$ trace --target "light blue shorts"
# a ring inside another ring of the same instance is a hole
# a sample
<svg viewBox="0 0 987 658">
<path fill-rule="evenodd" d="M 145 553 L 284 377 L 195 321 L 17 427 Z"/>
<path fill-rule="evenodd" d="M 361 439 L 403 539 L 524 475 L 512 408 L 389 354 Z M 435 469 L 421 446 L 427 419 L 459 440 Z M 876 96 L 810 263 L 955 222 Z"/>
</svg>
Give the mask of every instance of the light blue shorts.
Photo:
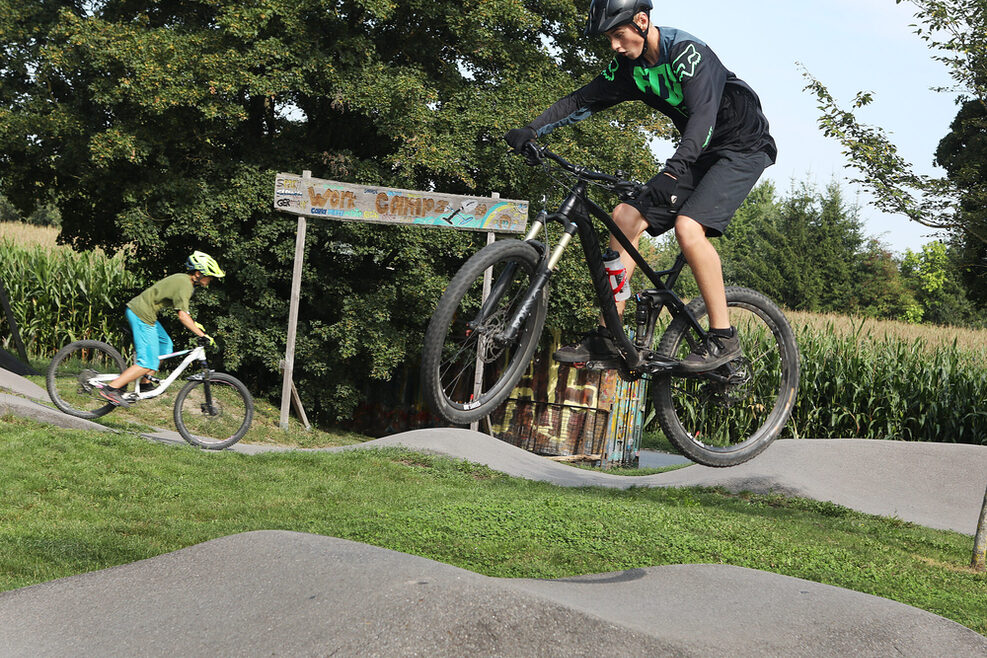
<svg viewBox="0 0 987 658">
<path fill-rule="evenodd" d="M 141 320 L 131 309 L 126 308 L 126 316 L 132 330 L 136 352 L 136 365 L 153 370 L 157 370 L 160 362 L 160 356 L 170 354 L 173 350 L 173 342 L 159 321 L 152 325 Z"/>
</svg>

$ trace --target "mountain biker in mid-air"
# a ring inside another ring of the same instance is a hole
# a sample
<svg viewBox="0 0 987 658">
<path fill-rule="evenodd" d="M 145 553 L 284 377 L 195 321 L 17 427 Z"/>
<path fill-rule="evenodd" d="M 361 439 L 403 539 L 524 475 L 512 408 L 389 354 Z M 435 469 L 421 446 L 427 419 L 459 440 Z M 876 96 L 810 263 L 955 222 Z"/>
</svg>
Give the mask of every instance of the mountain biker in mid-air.
<svg viewBox="0 0 987 658">
<path fill-rule="evenodd" d="M 195 286 L 208 287 L 213 278 L 223 278 L 225 274 L 216 261 L 209 255 L 196 250 L 186 261 L 185 265 L 188 272 L 171 275 L 155 283 L 128 303 L 125 313 L 132 330 L 136 353 L 135 363 L 107 386 L 99 389 L 99 395 L 115 406 L 128 407 L 129 403 L 122 395 L 130 383 L 142 376 L 146 378 L 159 367 L 159 357 L 173 352 L 173 342 L 156 316 L 159 311 L 168 307 L 176 309 L 179 321 L 202 341 L 214 342 L 193 319 L 189 312 L 189 305 Z"/>
<path fill-rule="evenodd" d="M 640 100 L 669 117 L 682 136 L 678 148 L 637 199 L 617 205 L 611 217 L 636 249 L 644 231 L 656 236 L 672 228 L 705 300 L 709 318 L 708 340 L 679 364 L 684 372 L 703 372 L 717 367 L 741 354 L 735 327 L 730 324 L 720 258 L 708 238 L 720 236 L 762 173 L 776 158 L 776 147 L 755 91 L 726 68 L 706 44 L 684 31 L 653 25 L 650 20 L 651 0 L 592 0 L 585 35 L 605 34 L 617 54 L 600 76 L 558 101 L 523 128 L 509 130 L 504 139 L 518 152 L 530 141 L 626 100 Z M 578 345 L 563 347 L 553 355 L 556 360 L 567 363 L 599 362 L 616 365 L 620 356 L 602 319 L 596 329 L 587 333 Z M 609 246 L 619 253 L 629 279 L 637 265 L 612 235 Z M 622 314 L 626 302 L 618 301 L 618 312 Z"/>
</svg>

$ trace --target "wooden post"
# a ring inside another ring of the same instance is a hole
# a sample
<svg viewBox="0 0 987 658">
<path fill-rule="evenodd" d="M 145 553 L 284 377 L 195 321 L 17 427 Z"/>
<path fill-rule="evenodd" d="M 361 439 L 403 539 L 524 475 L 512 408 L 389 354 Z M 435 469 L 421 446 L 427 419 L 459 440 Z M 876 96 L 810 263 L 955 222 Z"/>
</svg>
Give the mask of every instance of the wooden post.
<svg viewBox="0 0 987 658">
<path fill-rule="evenodd" d="M 305 429 L 310 430 L 311 426 L 306 413 L 302 405 L 301 399 L 299 395 L 296 387 L 293 381 L 291 383 L 291 388 L 292 400 L 296 411 Z"/>
<path fill-rule="evenodd" d="M 987 491 L 985 491 L 984 500 L 975 538 L 974 551 L 971 566 L 976 572 L 981 573 L 987 571 Z"/>
<path fill-rule="evenodd" d="M 304 215 L 298 215 L 293 273 L 290 296 L 289 317 L 287 335 L 284 374 L 283 378 L 280 421 L 280 429 L 288 429 L 288 416 L 293 386 L 293 367 L 299 302 L 300 304 L 300 288 L 304 255 L 306 224 L 306 219 Z M 303 179 L 311 178 L 311 172 L 306 170 L 303 174 Z M 301 407 L 300 400 L 296 403 Z"/>
<path fill-rule="evenodd" d="M 478 352 L 476 361 L 474 381 L 474 396 L 479 395 L 482 388 L 482 383 L 484 371 L 484 363 Z M 492 283 L 492 271 L 489 269 L 484 272 L 483 285 L 481 303 L 485 302 L 489 294 Z M 496 239 L 495 233 L 491 232 L 487 232 L 487 245 L 492 244 Z M 479 421 L 473 421 L 470 425 L 471 431 L 479 431 Z M 495 199 L 499 199 L 499 192 L 494 192 L 491 196 Z M 480 341 L 486 340 L 481 334 Z M 490 431 L 489 419 L 487 425 Z"/>
</svg>

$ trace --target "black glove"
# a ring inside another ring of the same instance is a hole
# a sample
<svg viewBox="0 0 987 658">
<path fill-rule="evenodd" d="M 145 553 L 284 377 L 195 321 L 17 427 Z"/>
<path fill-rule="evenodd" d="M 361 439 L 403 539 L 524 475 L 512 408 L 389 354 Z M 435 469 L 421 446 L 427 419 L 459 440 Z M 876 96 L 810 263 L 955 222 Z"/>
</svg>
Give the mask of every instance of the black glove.
<svg viewBox="0 0 987 658">
<path fill-rule="evenodd" d="M 510 130 L 505 134 L 504 138 L 514 152 L 521 153 L 524 145 L 537 138 L 537 133 L 532 129 L 528 127 L 523 127 Z"/>
<path fill-rule="evenodd" d="M 678 182 L 676 178 L 669 174 L 662 172 L 648 181 L 646 186 L 647 190 L 645 193 L 647 196 L 648 205 L 664 207 L 670 207 L 676 204 L 677 199 L 675 193 Z"/>
</svg>

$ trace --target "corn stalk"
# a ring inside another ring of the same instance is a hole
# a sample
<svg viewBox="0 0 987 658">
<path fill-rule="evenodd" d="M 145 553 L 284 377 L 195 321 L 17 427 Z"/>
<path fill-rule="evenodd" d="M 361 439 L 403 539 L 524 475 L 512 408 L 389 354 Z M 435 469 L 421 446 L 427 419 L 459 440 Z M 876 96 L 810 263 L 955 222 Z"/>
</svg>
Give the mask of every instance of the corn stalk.
<svg viewBox="0 0 987 658">
<path fill-rule="evenodd" d="M 67 342 L 87 338 L 97 339 L 120 345 L 124 337 L 123 308 L 136 284 L 135 277 L 126 270 L 122 254 L 109 258 L 98 252 L 79 253 L 64 249 L 52 249 L 42 246 L 24 246 L 0 239 L 0 274 L 8 290 L 12 310 L 30 354 L 36 358 L 47 358 Z M 0 317 L 0 324 L 6 329 L 6 320 Z"/>
</svg>

